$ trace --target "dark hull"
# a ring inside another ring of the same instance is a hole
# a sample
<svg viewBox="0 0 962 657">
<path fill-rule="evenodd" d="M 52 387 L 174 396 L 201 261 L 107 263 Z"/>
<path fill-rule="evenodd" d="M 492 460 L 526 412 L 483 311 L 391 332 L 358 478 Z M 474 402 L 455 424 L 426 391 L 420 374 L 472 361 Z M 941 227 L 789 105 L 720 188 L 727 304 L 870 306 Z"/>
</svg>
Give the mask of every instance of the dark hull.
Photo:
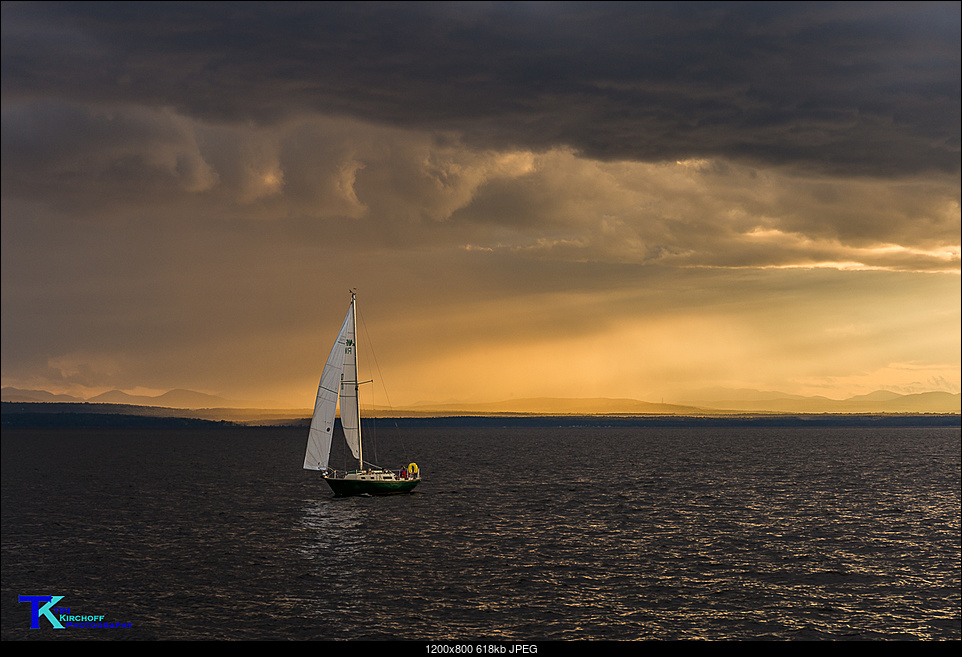
<svg viewBox="0 0 962 657">
<path fill-rule="evenodd" d="M 390 481 L 371 481 L 329 478 L 324 478 L 333 491 L 335 495 L 339 497 L 361 495 L 388 495 L 409 493 L 420 483 L 420 479 L 414 479 Z"/>
</svg>

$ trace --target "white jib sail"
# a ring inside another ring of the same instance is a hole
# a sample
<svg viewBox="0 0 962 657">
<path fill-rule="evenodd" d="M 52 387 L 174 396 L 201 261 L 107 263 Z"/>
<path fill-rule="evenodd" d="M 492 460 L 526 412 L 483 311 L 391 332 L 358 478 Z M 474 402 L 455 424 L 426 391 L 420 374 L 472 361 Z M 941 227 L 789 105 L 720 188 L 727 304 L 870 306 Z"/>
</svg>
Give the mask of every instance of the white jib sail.
<svg viewBox="0 0 962 657">
<path fill-rule="evenodd" d="M 349 331 L 353 336 L 353 305 L 348 311 L 333 347 L 323 370 L 318 388 L 303 467 L 312 470 L 327 470 L 329 460 L 335 414 Z"/>
</svg>

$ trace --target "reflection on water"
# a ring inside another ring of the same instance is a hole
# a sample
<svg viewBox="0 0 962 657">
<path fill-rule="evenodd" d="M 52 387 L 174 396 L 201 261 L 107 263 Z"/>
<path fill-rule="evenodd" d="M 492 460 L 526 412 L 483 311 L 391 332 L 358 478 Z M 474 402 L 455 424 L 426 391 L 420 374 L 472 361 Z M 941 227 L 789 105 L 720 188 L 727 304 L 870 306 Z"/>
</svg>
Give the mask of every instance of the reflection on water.
<svg viewBox="0 0 962 657">
<path fill-rule="evenodd" d="M 327 497 L 305 501 L 299 529 L 311 538 L 302 548 L 303 557 L 310 560 L 322 559 L 327 561 L 348 557 L 357 551 L 362 542 L 360 531 L 362 520 L 352 500 Z"/>
<path fill-rule="evenodd" d="M 298 533 L 300 540 L 295 552 L 308 564 L 308 570 L 301 576 L 305 587 L 303 603 L 310 609 L 310 613 L 322 627 L 321 633 L 332 632 L 337 628 L 351 625 L 350 618 L 360 621 L 363 608 L 359 600 L 358 589 L 362 581 L 359 559 L 364 543 L 362 518 L 356 507 L 356 500 L 334 498 L 328 495 L 304 502 Z M 326 637 L 349 639 L 349 635 Z"/>
<path fill-rule="evenodd" d="M 960 433 L 958 429 L 568 429 L 404 429 L 406 442 L 426 476 L 416 494 L 378 498 L 335 498 L 314 472 L 302 470 L 304 437 L 299 429 L 123 432 L 5 431 L 3 437 L 3 638 L 62 638 L 48 631 L 30 634 L 15 596 L 49 592 L 65 596 L 75 610 L 131 621 L 130 631 L 90 638 L 489 639 L 534 640 L 543 639 L 960 638 Z"/>
</svg>

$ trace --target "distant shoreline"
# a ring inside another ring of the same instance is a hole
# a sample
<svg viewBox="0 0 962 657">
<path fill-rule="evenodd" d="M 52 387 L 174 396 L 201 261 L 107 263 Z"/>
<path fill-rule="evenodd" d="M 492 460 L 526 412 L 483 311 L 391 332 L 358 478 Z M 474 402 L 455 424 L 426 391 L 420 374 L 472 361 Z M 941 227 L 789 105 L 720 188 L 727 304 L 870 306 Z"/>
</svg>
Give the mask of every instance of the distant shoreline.
<svg viewBox="0 0 962 657">
<path fill-rule="evenodd" d="M 388 423 L 403 427 L 601 427 L 654 427 L 658 428 L 687 427 L 961 427 L 962 417 L 957 413 L 847 413 L 792 413 L 675 415 L 613 414 L 556 414 L 486 413 L 396 417 L 388 415 L 365 419 L 365 423 Z M 103 404 L 3 402 L 0 423 L 4 429 L 27 428 L 183 428 L 306 427 L 309 423 L 309 417 L 299 417 L 297 413 L 266 412 L 257 417 L 228 419 L 215 417 L 217 410 L 195 410 Z"/>
</svg>

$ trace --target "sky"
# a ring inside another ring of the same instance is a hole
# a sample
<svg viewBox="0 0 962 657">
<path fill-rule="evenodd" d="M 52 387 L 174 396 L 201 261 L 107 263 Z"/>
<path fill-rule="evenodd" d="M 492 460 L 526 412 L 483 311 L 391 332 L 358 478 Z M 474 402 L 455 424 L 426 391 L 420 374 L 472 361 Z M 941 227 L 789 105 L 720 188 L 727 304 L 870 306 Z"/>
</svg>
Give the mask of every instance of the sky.
<svg viewBox="0 0 962 657">
<path fill-rule="evenodd" d="M 307 408 L 354 288 L 357 292 L 362 365 L 381 381 L 383 401 L 396 406 L 428 401 L 493 401 L 531 397 L 602 397 L 674 402 L 714 394 L 718 388 L 768 390 L 841 399 L 882 389 L 903 393 L 960 390 L 960 78 L 960 3 L 6 3 L 2 4 L 2 385 L 89 397 L 114 388 L 144 395 L 185 388 L 236 399 Z"/>
</svg>

